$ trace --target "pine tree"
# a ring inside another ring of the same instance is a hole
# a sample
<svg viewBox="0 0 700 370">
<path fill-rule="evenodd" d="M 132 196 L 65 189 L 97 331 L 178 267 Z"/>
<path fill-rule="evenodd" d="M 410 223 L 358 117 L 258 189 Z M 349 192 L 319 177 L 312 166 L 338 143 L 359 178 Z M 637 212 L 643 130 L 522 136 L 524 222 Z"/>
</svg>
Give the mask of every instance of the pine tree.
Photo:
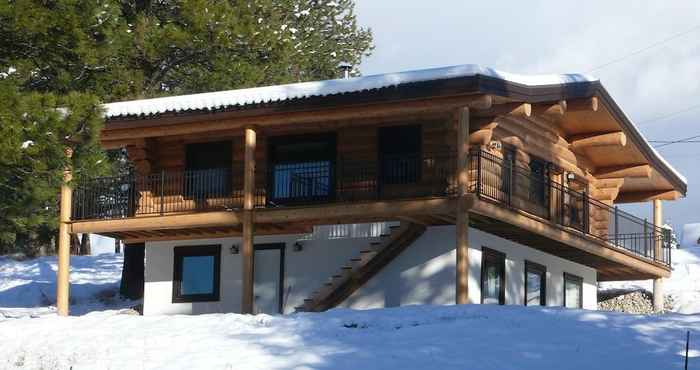
<svg viewBox="0 0 700 370">
<path fill-rule="evenodd" d="M 77 180 L 129 168 L 117 159 L 124 157 L 118 152 L 105 154 L 99 149 L 98 136 L 103 122 L 98 103 L 137 98 L 230 89 L 337 77 L 337 66 L 341 61 L 357 65 L 372 49 L 372 32 L 357 25 L 353 0 L 158 0 L 14 0 L 0 3 L 0 254 L 37 238 L 47 241 L 55 234 L 57 211 L 57 194 L 66 160 L 62 152 L 67 145 L 75 148 L 75 154 L 71 162 Z"/>
</svg>

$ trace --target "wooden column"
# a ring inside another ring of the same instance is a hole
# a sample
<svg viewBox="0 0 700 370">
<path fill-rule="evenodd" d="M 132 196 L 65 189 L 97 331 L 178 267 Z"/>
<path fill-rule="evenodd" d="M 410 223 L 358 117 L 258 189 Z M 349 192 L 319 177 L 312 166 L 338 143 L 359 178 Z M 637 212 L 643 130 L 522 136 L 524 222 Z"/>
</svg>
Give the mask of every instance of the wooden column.
<svg viewBox="0 0 700 370">
<path fill-rule="evenodd" d="M 470 112 L 468 107 L 458 109 L 456 116 L 457 123 L 457 147 L 458 153 L 457 170 L 458 190 L 459 194 L 456 218 L 456 304 L 468 304 L 469 257 L 468 255 L 469 243 L 468 239 L 469 219 L 468 209 L 466 206 L 466 195 L 468 194 L 469 180 L 469 128 Z"/>
<path fill-rule="evenodd" d="M 69 275 L 70 265 L 70 227 L 72 200 L 72 190 L 69 185 L 72 178 L 71 165 L 67 165 L 64 171 L 63 178 L 63 183 L 60 190 L 59 232 L 58 239 L 58 261 L 56 286 L 56 305 L 59 316 L 68 316 L 69 312 L 69 295 L 70 279 Z M 70 161 L 72 154 L 72 148 L 65 151 L 68 161 Z"/>
<path fill-rule="evenodd" d="M 664 299 L 663 278 L 658 278 L 654 279 L 653 286 L 653 307 L 655 312 L 661 312 L 664 308 Z M 660 228 L 663 224 L 662 201 L 656 198 L 653 202 L 653 219 L 655 228 L 653 229 Z M 660 259 L 663 253 L 662 246 L 662 241 L 659 239 L 655 241 L 654 245 L 655 253 L 655 258 Z"/>
<path fill-rule="evenodd" d="M 246 314 L 253 314 L 254 282 L 254 206 L 255 178 L 255 161 L 256 133 L 254 129 L 250 127 L 245 129 L 244 177 L 244 204 L 242 230 L 242 246 L 241 250 L 242 264 L 242 286 L 241 313 Z"/>
</svg>

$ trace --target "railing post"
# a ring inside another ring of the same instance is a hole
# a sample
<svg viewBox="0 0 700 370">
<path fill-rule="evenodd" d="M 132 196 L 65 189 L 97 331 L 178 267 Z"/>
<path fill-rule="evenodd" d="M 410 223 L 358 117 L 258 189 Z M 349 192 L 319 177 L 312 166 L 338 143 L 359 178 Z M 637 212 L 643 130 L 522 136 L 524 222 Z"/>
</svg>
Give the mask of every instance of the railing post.
<svg viewBox="0 0 700 370">
<path fill-rule="evenodd" d="M 614 237 L 615 245 L 619 247 L 619 240 L 618 242 L 619 234 L 619 221 L 618 210 L 618 206 L 614 206 Z"/>
<path fill-rule="evenodd" d="M 583 220 L 584 224 L 583 225 L 583 232 L 587 234 L 591 233 L 590 232 L 590 217 L 589 219 L 590 208 L 589 210 L 590 205 L 588 193 L 584 191 L 583 194 L 583 205 L 582 203 L 583 211 Z"/>
<path fill-rule="evenodd" d="M 648 222 L 647 218 L 645 218 L 643 224 L 643 230 L 644 250 L 644 256 L 648 256 L 648 250 L 649 252 L 648 243 Z"/>
<path fill-rule="evenodd" d="M 160 184 L 160 216 L 164 215 L 164 195 L 165 175 L 165 171 L 161 169 Z"/>
<path fill-rule="evenodd" d="M 476 195 L 480 197 L 481 193 L 482 181 L 482 153 L 480 149 L 477 153 L 477 176 L 476 191 Z"/>
<path fill-rule="evenodd" d="M 514 183 L 513 174 L 513 169 L 514 159 L 512 160 L 505 161 L 507 162 L 508 170 L 508 188 L 507 199 L 507 203 L 509 206 L 512 205 L 512 198 L 514 189 L 513 188 Z"/>
</svg>

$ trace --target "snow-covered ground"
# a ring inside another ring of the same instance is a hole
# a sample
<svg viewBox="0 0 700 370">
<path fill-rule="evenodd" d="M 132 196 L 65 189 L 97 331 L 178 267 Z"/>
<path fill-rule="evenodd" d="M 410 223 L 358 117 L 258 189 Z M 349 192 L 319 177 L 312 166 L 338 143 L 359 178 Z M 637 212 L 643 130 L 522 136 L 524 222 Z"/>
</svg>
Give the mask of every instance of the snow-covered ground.
<svg viewBox="0 0 700 370">
<path fill-rule="evenodd" d="M 57 265 L 56 256 L 42 257 L 20 261 L 7 257 L 0 256 L 0 316 L 21 316 L 29 314 L 34 316 L 53 312 L 56 298 L 56 287 L 55 282 Z M 118 300 L 118 292 L 123 260 L 121 254 L 102 254 L 94 256 L 71 256 L 71 313 L 76 314 L 86 313 L 98 309 L 122 307 L 130 303 Z"/>
<path fill-rule="evenodd" d="M 137 316 L 120 309 L 134 303 L 120 301 L 113 296 L 118 288 L 122 259 L 120 255 L 104 254 L 96 256 L 72 257 L 71 290 L 73 301 L 71 313 L 83 316 L 57 317 L 48 305 L 55 301 L 55 256 L 23 261 L 0 257 L 0 369 L 386 369 L 581 369 L 600 368 L 623 369 L 657 369 L 682 368 L 686 330 L 691 330 L 690 369 L 700 366 L 700 326 L 700 315 L 671 314 L 646 316 L 607 312 L 514 306 L 418 306 L 379 310 L 359 311 L 340 309 L 318 314 L 299 314 L 287 316 L 216 314 L 193 316 Z M 676 300 L 681 312 L 696 312 L 700 303 L 700 249 L 693 248 L 673 251 L 674 275 L 667 283 L 667 290 Z M 647 282 L 617 284 L 637 287 Z"/>
<path fill-rule="evenodd" d="M 694 246 L 680 249 L 673 249 L 671 258 L 673 271 L 671 277 L 665 280 L 664 284 L 665 294 L 670 295 L 673 299 L 673 311 L 686 314 L 700 314 L 700 247 Z M 599 289 L 645 289 L 649 291 L 653 291 L 653 282 L 650 280 L 642 281 L 608 282 L 599 283 Z"/>
<path fill-rule="evenodd" d="M 700 317 L 681 315 L 645 316 L 554 308 L 528 308 L 520 306 L 468 306 L 418 306 L 366 311 L 334 310 L 319 314 L 300 314 L 278 317 L 263 315 L 213 314 L 194 316 L 140 316 L 122 315 L 112 311 L 91 313 L 81 317 L 60 318 L 53 315 L 36 318 L 9 319 L 0 323 L 0 367 L 26 369 L 298 369 L 494 369 L 667 369 L 682 368 L 686 329 L 700 334 Z M 700 338 L 691 337 L 691 369 L 700 366 Z"/>
</svg>

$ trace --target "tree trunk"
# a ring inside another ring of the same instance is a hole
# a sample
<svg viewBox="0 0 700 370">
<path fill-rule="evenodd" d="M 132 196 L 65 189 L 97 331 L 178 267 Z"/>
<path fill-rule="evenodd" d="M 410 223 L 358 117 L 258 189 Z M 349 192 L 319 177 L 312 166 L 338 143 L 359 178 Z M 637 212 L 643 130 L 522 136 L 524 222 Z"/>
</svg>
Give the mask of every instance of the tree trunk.
<svg viewBox="0 0 700 370">
<path fill-rule="evenodd" d="M 124 244 L 124 254 L 122 276 L 120 288 L 120 294 L 124 297 L 134 300 L 143 298 L 144 282 L 145 243 L 138 243 L 136 244 Z"/>
<path fill-rule="evenodd" d="M 114 239 L 115 241 L 115 248 L 114 253 L 116 254 L 120 254 L 121 252 L 121 241 L 118 239 Z"/>
<path fill-rule="evenodd" d="M 80 250 L 80 255 L 91 255 L 91 247 L 90 234 L 86 233 L 83 233 L 81 237 Z"/>
<path fill-rule="evenodd" d="M 71 232 L 70 237 L 70 254 L 73 255 L 78 255 L 80 252 L 80 241 L 77 235 L 78 234 L 72 234 Z"/>
</svg>

